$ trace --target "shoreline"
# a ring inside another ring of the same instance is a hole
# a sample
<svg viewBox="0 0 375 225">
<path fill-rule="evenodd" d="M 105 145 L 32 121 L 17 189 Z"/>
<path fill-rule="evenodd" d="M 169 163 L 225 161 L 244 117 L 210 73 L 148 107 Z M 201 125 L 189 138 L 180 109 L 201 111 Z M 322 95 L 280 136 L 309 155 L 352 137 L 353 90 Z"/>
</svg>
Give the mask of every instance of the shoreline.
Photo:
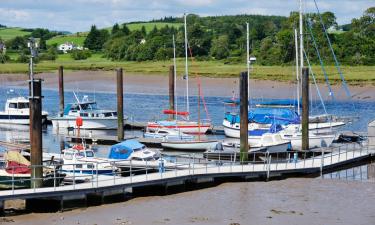
<svg viewBox="0 0 375 225">
<path fill-rule="evenodd" d="M 115 203 L 56 213 L 32 213 L 23 215 L 4 217 L 13 224 L 28 224 L 31 220 L 36 224 L 134 224 L 173 224 L 188 225 L 193 224 L 222 225 L 234 224 L 238 225 L 253 224 L 278 224 L 282 225 L 293 224 L 317 224 L 373 224 L 375 220 L 375 204 L 375 187 L 373 180 L 362 182 L 339 180 L 303 178 L 292 178 L 284 180 L 264 182 L 250 182 L 224 183 L 214 187 L 161 196 L 137 197 L 124 202 Z M 360 203 L 354 207 L 352 203 Z"/>
<path fill-rule="evenodd" d="M 116 87 L 116 79 L 114 71 L 76 71 L 72 72 L 66 71 L 64 74 L 64 84 L 65 90 L 70 91 L 76 90 L 103 93 L 115 93 Z M 168 75 L 153 74 L 128 73 L 124 72 L 124 92 L 130 94 L 149 94 L 168 95 Z M 291 82 L 264 80 L 256 80 L 250 79 L 250 95 L 254 98 L 269 98 L 280 99 L 295 98 L 295 84 Z M 227 97 L 238 96 L 238 78 L 223 78 L 201 77 L 202 91 L 204 96 Z M 362 85 L 360 86 L 349 86 L 353 100 L 360 100 L 375 101 L 375 88 L 371 85 Z M 28 75 L 24 74 L 0 74 L 0 81 L 6 86 L 26 88 L 27 86 Z M 36 78 L 40 78 L 44 80 L 43 89 L 52 90 L 57 90 L 58 81 L 56 73 L 40 73 L 35 75 Z M 345 92 L 341 86 L 335 85 L 333 89 L 336 99 L 341 100 L 347 100 Z M 185 95 L 185 81 L 179 76 L 177 80 L 176 94 L 180 96 Z M 189 91 L 191 96 L 197 96 L 198 90 L 197 85 L 197 81 L 194 77 L 189 80 Z M 325 100 L 331 99 L 328 93 L 328 89 L 325 84 L 318 84 L 320 90 Z M 315 87 L 311 86 L 313 97 L 317 97 Z"/>
</svg>

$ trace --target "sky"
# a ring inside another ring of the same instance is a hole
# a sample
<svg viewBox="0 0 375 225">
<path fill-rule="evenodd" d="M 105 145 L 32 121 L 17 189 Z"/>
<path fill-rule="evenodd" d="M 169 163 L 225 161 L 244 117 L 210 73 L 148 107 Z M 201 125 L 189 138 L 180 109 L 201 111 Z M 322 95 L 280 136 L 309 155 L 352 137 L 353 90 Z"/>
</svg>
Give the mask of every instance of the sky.
<svg viewBox="0 0 375 225">
<path fill-rule="evenodd" d="M 136 21 L 145 21 L 161 18 L 165 16 L 181 16 L 185 13 L 193 13 L 202 16 L 211 16 L 245 14 L 275 15 L 288 16 L 290 12 L 298 10 L 298 0 L 0 0 L 0 24 L 11 26 L 30 28 L 42 27 L 52 30 L 76 32 L 89 30 L 90 26 L 94 24 L 100 28 L 112 26 L 115 22 L 120 23 Z M 375 0 L 316 0 L 321 12 L 326 11 L 331 11 L 335 13 L 338 24 L 343 24 L 350 23 L 351 19 L 360 17 L 367 8 L 375 6 Z M 304 12 L 315 12 L 314 0 L 304 0 Z"/>
</svg>

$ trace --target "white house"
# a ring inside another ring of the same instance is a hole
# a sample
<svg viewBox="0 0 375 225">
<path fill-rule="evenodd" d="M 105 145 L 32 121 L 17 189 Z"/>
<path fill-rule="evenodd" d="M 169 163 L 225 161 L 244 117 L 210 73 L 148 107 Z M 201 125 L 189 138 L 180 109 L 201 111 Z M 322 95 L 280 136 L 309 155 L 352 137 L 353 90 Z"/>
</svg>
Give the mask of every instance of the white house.
<svg viewBox="0 0 375 225">
<path fill-rule="evenodd" d="M 65 42 L 65 43 L 59 45 L 58 48 L 59 51 L 63 51 L 64 53 L 68 53 L 67 52 L 72 50 L 75 49 L 75 45 L 73 43 L 69 42 Z"/>
</svg>

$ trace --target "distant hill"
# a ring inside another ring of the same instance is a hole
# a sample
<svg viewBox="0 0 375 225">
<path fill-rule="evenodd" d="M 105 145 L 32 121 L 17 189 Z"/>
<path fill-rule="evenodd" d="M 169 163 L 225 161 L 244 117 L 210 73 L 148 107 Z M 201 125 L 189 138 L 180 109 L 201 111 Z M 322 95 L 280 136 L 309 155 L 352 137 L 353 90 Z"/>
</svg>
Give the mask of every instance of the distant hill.
<svg viewBox="0 0 375 225">
<path fill-rule="evenodd" d="M 0 28 L 0 35 L 1 39 L 6 40 L 12 39 L 13 38 L 17 36 L 23 36 L 31 34 L 31 31 L 27 30 L 23 29 L 25 28 L 11 27 L 7 27 L 5 28 Z"/>
</svg>

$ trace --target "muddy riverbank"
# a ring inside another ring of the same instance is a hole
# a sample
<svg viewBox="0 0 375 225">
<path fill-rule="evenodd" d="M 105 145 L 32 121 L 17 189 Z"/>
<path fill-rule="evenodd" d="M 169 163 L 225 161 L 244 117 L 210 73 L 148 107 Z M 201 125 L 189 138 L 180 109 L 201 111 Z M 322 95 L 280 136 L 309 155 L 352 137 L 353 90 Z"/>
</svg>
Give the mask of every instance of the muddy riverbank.
<svg viewBox="0 0 375 225">
<path fill-rule="evenodd" d="M 139 197 L 125 202 L 74 210 L 61 213 L 45 213 L 39 214 L 35 213 L 12 217 L 3 218 L 3 221 L 12 221 L 8 224 L 30 224 L 30 220 L 34 224 L 134 224 L 177 224 L 182 225 L 189 224 L 222 225 L 269 224 L 358 224 L 375 224 L 375 185 L 373 181 L 363 182 L 317 179 L 305 179 L 301 178 L 267 182 L 229 183 L 222 184 L 216 187 L 165 196 Z"/>
<path fill-rule="evenodd" d="M 99 92 L 115 92 L 116 88 L 115 81 L 115 73 L 108 71 L 74 71 L 76 72 L 67 71 L 64 78 L 66 90 L 94 91 Z M 124 84 L 124 89 L 126 93 L 159 94 L 168 94 L 168 76 L 160 75 L 148 75 L 129 73 L 125 73 Z M 250 94 L 255 98 L 293 98 L 296 96 L 295 85 L 291 82 L 270 81 L 262 80 L 251 80 L 250 85 L 251 90 Z M 201 80 L 203 94 L 206 96 L 229 96 L 238 95 L 238 78 L 218 78 L 202 77 Z M 354 100 L 375 100 L 375 90 L 374 86 L 368 85 L 350 87 L 351 93 Z M 0 82 L 6 86 L 20 86 L 27 87 L 28 76 L 25 74 L 0 74 Z M 57 89 L 57 75 L 54 73 L 40 73 L 35 76 L 44 79 L 44 88 L 51 89 Z M 333 88 L 336 99 L 347 99 L 346 95 L 342 86 L 335 85 Z M 177 83 L 177 95 L 185 95 L 185 81 L 179 76 Z M 197 80 L 192 76 L 189 81 L 190 85 L 189 88 L 190 95 L 197 95 Z M 319 84 L 319 88 L 324 98 L 326 99 L 330 98 L 325 84 Z M 316 96 L 316 88 L 312 87 L 312 94 Z"/>
</svg>

